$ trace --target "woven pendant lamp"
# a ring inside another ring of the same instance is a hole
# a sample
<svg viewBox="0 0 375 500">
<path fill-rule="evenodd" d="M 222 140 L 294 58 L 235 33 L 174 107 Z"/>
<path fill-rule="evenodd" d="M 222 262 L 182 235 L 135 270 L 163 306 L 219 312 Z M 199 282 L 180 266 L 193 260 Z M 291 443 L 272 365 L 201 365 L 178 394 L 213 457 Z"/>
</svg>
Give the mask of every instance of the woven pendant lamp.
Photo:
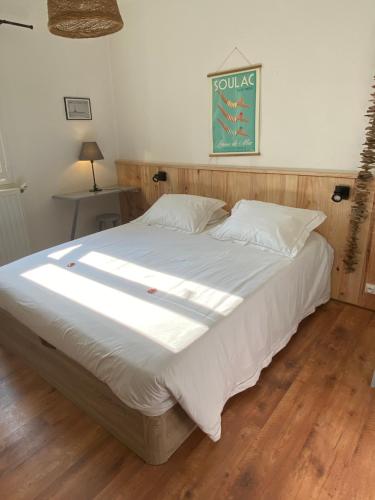
<svg viewBox="0 0 375 500">
<path fill-rule="evenodd" d="M 49 20 L 48 27 L 50 32 L 56 35 L 69 38 L 91 38 L 104 36 L 118 31 L 122 29 L 123 23 L 116 0 L 48 0 L 48 10 Z"/>
</svg>

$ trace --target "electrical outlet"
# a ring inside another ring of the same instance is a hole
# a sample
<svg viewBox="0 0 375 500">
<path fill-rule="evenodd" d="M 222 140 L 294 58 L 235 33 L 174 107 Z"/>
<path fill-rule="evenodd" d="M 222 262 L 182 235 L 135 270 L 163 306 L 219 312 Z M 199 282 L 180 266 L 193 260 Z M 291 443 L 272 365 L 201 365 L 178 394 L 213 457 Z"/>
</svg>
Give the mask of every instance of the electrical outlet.
<svg viewBox="0 0 375 500">
<path fill-rule="evenodd" d="M 365 292 L 369 294 L 375 294 L 375 284 L 367 283 L 366 282 Z"/>
</svg>

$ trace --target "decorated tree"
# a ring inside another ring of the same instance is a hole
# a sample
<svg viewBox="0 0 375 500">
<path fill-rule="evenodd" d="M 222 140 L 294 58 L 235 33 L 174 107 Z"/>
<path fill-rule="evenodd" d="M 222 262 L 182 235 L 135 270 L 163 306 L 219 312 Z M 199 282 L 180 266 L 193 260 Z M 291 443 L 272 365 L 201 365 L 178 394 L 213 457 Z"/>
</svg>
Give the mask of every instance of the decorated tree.
<svg viewBox="0 0 375 500">
<path fill-rule="evenodd" d="M 350 222 L 350 227 L 344 262 L 346 272 L 350 273 L 355 271 L 358 261 L 360 226 L 365 221 L 368 216 L 368 203 L 370 195 L 370 190 L 369 186 L 373 178 L 372 169 L 375 168 L 375 85 L 372 86 L 373 91 L 370 98 L 370 105 L 365 116 L 369 117 L 369 124 L 365 130 L 365 141 L 361 155 L 360 170 L 355 182 L 354 196 L 352 204 Z"/>
</svg>

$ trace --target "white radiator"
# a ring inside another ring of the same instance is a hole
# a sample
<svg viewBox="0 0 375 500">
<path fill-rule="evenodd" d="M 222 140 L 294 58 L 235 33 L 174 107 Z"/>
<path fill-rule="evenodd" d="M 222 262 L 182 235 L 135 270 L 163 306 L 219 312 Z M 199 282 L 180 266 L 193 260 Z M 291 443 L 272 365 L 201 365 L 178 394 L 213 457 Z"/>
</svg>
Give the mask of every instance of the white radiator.
<svg viewBox="0 0 375 500">
<path fill-rule="evenodd" d="M 19 188 L 9 188 L 5 189 L 0 189 L 0 266 L 26 255 L 30 252 L 29 242 L 27 234 L 24 216 L 21 201 L 21 194 Z"/>
</svg>

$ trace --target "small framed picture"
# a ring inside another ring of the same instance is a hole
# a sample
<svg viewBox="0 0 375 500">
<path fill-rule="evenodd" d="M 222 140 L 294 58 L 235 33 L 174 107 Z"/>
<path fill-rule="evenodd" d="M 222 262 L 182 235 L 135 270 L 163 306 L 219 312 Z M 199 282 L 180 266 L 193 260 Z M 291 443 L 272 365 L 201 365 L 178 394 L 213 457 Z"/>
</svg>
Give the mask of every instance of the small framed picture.
<svg viewBox="0 0 375 500">
<path fill-rule="evenodd" d="M 64 97 L 66 117 L 67 120 L 92 120 L 91 103 L 89 98 L 69 97 Z"/>
</svg>

